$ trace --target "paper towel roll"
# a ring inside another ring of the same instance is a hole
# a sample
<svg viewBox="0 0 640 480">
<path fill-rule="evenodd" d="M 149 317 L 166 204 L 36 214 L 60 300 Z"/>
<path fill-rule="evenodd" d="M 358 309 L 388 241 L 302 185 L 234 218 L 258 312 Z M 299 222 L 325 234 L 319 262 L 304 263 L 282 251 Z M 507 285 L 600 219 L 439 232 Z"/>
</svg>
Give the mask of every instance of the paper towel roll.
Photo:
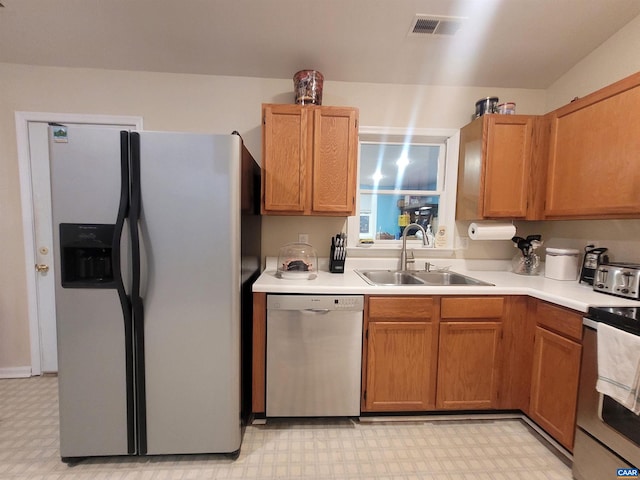
<svg viewBox="0 0 640 480">
<path fill-rule="evenodd" d="M 468 233 L 470 238 L 473 240 L 510 240 L 516 234 L 516 229 L 513 224 L 505 223 L 488 223 L 474 222 L 469 225 Z"/>
</svg>

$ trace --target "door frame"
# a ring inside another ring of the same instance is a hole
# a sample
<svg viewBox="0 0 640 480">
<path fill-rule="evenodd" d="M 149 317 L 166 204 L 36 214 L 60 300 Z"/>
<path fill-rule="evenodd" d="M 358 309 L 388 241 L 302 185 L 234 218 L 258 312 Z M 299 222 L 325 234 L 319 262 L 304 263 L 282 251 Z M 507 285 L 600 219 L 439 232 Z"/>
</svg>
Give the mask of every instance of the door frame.
<svg viewBox="0 0 640 480">
<path fill-rule="evenodd" d="M 127 124 L 134 125 L 136 130 L 143 130 L 143 116 L 124 116 L 93 114 L 79 114 L 63 113 L 16 111 L 15 116 L 21 202 L 25 260 L 27 296 L 27 311 L 30 335 L 31 376 L 42 375 L 40 326 L 38 306 L 38 294 L 35 268 L 35 252 L 36 246 L 31 164 L 28 126 L 30 122 L 53 123 L 70 123 L 100 125 Z M 30 376 L 26 371 L 23 376 Z"/>
</svg>

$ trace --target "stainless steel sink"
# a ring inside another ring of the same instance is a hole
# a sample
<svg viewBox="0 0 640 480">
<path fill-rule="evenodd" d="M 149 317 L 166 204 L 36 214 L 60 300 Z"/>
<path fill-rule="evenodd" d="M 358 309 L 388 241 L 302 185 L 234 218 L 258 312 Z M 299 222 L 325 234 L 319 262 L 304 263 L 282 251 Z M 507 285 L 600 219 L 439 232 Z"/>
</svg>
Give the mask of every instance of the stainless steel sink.
<svg viewBox="0 0 640 480">
<path fill-rule="evenodd" d="M 454 272 L 448 271 L 417 271 L 412 273 L 413 275 L 422 280 L 428 285 L 467 285 L 476 286 L 480 285 L 489 286 L 493 286 L 493 284 L 486 282 Z"/>
<path fill-rule="evenodd" d="M 426 283 L 409 272 L 405 271 L 379 270 L 369 270 L 363 271 L 355 270 L 364 280 L 373 285 L 423 285 Z"/>
<path fill-rule="evenodd" d="M 405 286 L 410 285 L 443 286 L 491 286 L 494 284 L 489 283 L 451 271 L 412 271 L 390 270 L 355 270 L 355 272 L 367 282 L 372 285 L 385 286 Z"/>
</svg>

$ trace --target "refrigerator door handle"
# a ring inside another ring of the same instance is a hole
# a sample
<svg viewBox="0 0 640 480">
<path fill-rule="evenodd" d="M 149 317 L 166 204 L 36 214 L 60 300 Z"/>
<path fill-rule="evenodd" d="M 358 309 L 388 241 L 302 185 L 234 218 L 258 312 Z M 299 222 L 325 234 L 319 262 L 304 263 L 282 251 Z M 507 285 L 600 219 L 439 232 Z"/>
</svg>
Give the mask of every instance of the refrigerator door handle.
<svg viewBox="0 0 640 480">
<path fill-rule="evenodd" d="M 132 275 L 131 298 L 133 317 L 133 323 L 135 370 L 135 380 L 137 396 L 136 401 L 137 422 L 138 454 L 145 455 L 147 450 L 146 408 L 144 350 L 144 311 L 142 299 L 140 295 L 141 281 L 141 258 L 139 228 L 141 209 L 140 155 L 140 134 L 132 131 L 129 136 L 131 201 L 130 206 L 130 217 L 129 221 L 132 259 Z"/>
<path fill-rule="evenodd" d="M 121 174 L 120 197 L 112 248 L 112 267 L 115 281 L 124 321 L 126 359 L 125 363 L 126 373 L 127 433 L 127 449 L 129 454 L 136 454 L 136 448 L 135 435 L 136 431 L 135 418 L 135 400 L 134 385 L 135 377 L 133 355 L 134 348 L 133 337 L 133 327 L 131 303 L 124 284 L 122 272 L 122 258 L 121 245 L 125 222 L 129 214 L 130 201 L 129 190 L 130 171 L 129 166 L 129 131 L 120 131 L 120 170 Z"/>
</svg>

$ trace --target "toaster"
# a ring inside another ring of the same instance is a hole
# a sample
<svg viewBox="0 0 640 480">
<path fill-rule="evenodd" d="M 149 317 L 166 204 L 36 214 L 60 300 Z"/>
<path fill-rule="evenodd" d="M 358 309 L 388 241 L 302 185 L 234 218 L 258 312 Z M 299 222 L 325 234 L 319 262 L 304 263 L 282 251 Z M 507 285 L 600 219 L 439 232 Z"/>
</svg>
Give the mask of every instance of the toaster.
<svg viewBox="0 0 640 480">
<path fill-rule="evenodd" d="M 593 290 L 630 299 L 640 299 L 640 264 L 622 263 L 611 263 L 599 265 L 595 273 L 593 285 Z"/>
</svg>

